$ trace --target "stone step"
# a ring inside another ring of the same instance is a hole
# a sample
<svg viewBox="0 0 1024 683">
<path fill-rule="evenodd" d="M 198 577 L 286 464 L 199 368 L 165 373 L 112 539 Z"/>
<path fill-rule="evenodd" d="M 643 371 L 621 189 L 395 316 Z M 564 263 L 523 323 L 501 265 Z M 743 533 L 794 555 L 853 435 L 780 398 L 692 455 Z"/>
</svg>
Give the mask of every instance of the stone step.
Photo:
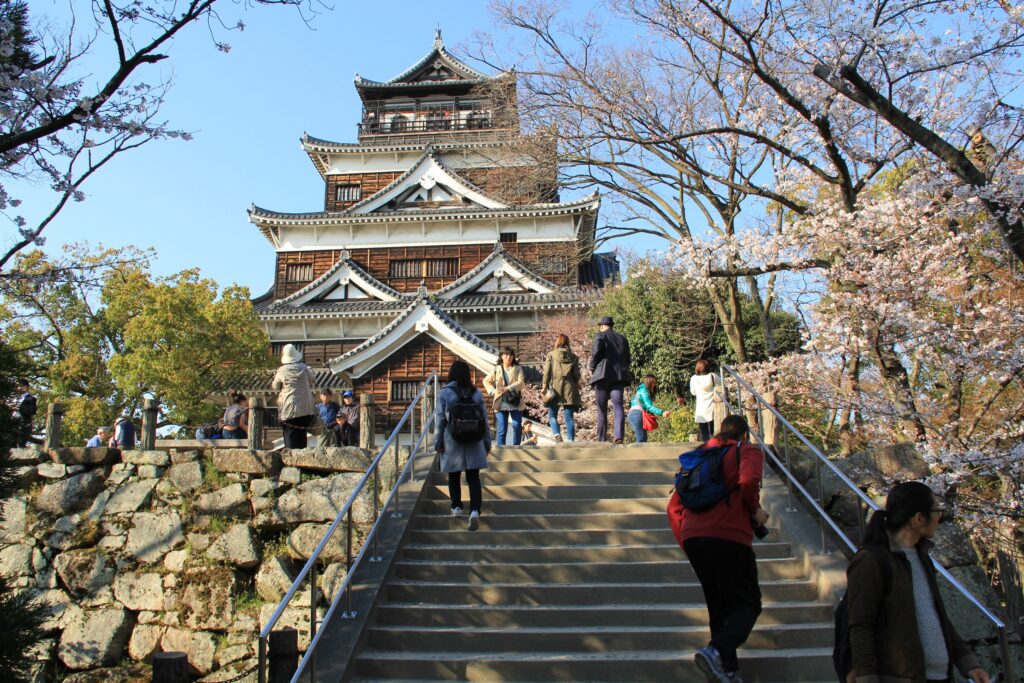
<svg viewBox="0 0 1024 683">
<path fill-rule="evenodd" d="M 498 473 L 529 472 L 663 472 L 674 473 L 679 467 L 678 456 L 644 459 L 624 459 L 604 458 L 538 461 L 523 460 L 489 461 L 489 465 L 483 472 L 484 476 L 492 476 Z"/>
<path fill-rule="evenodd" d="M 488 566 L 503 563 L 531 564 L 560 562 L 565 563 L 670 562 L 684 560 L 685 556 L 675 541 L 661 545 L 640 544 L 636 545 L 586 545 L 554 544 L 542 546 L 531 546 L 525 543 L 517 546 L 474 545 L 408 544 L 402 549 L 401 560 L 406 561 L 420 561 L 481 563 Z M 776 559 L 793 557 L 788 543 L 759 544 L 757 554 L 759 559 Z"/>
<path fill-rule="evenodd" d="M 635 604 L 658 604 L 703 603 L 703 592 L 696 578 L 674 577 L 669 582 L 657 580 L 579 581 L 572 583 L 543 582 L 548 577 L 541 577 L 536 581 L 521 580 L 514 582 L 490 581 L 486 583 L 439 579 L 426 580 L 397 577 L 390 581 L 387 588 L 388 603 L 444 603 L 461 608 L 474 605 L 499 606 L 582 606 L 591 605 L 607 607 L 628 606 Z M 764 603 L 795 601 L 802 602 L 815 601 L 818 597 L 818 587 L 809 579 L 770 579 L 762 576 L 759 581 Z"/>
<path fill-rule="evenodd" d="M 708 632 L 706 625 L 610 627 L 595 627 L 567 620 L 561 627 L 539 627 L 515 626 L 510 628 L 485 626 L 468 628 L 457 623 L 446 626 L 381 625 L 370 629 L 368 646 L 380 650 L 401 649 L 407 652 L 444 650 L 457 637 L 460 649 L 466 653 L 565 652 L 643 651 L 656 649 L 695 650 L 707 644 Z M 758 624 L 743 647 L 758 649 L 782 649 L 831 646 L 834 636 L 834 624 L 830 622 L 808 622 L 792 624 Z"/>
<path fill-rule="evenodd" d="M 682 681 L 691 682 L 703 680 L 703 675 L 694 664 L 692 651 L 669 650 L 581 652 L 466 653 L 459 651 L 408 652 L 391 650 L 383 651 L 367 648 L 357 658 L 357 672 L 359 676 L 391 679 L 493 681 Z M 747 680 L 762 683 L 788 683 L 829 680 L 832 675 L 831 647 L 824 648 L 764 649 L 744 649 L 740 651 L 741 671 Z"/>
<path fill-rule="evenodd" d="M 579 501 L 594 500 L 659 498 L 665 506 L 672 491 L 672 481 L 656 484 L 589 485 L 585 484 L 543 485 L 512 485 L 506 486 L 483 479 L 482 495 L 485 506 L 489 501 L 502 500 L 527 501 L 532 500 L 568 500 Z M 433 486 L 429 496 L 434 500 L 441 499 L 448 500 L 448 488 L 446 484 Z M 467 495 L 467 488 L 463 484 L 463 495 Z"/>
<path fill-rule="evenodd" d="M 615 596 L 617 602 L 577 605 L 567 604 L 513 605 L 504 602 L 496 605 L 473 603 L 468 605 L 444 603 L 388 602 L 378 607 L 377 623 L 382 625 L 488 627 L 546 627 L 582 624 L 591 627 L 615 626 L 640 627 L 671 627 L 689 624 L 704 625 L 708 619 L 706 607 L 700 599 L 699 586 L 691 586 L 689 592 L 697 595 L 695 601 L 686 603 L 643 603 L 630 598 L 643 592 L 657 596 L 669 592 L 663 585 L 655 588 L 629 590 L 625 596 Z M 791 600 L 784 602 L 772 602 L 765 596 L 763 611 L 757 621 L 758 628 L 775 624 L 812 623 L 832 623 L 834 609 L 830 603 Z"/>
<path fill-rule="evenodd" d="M 523 461 L 557 461 L 606 459 L 629 460 L 641 460 L 665 458 L 677 458 L 680 453 L 696 448 L 699 444 L 643 444 L 615 445 L 577 442 L 573 444 L 562 444 L 555 446 L 517 447 L 507 446 L 494 448 L 489 456 L 489 461 L 500 462 Z"/>
<path fill-rule="evenodd" d="M 500 515 L 490 513 L 490 504 L 486 512 L 487 531 L 479 531 L 474 533 L 488 533 L 492 531 L 555 530 L 596 531 L 605 531 L 614 530 L 665 531 L 671 535 L 664 509 L 654 512 L 617 512 L 581 514 L 562 513 L 556 514 L 512 514 Z M 446 501 L 441 514 L 419 514 L 410 523 L 414 533 L 432 531 L 445 531 L 459 528 L 458 520 L 465 521 L 465 517 L 451 517 Z"/>
<path fill-rule="evenodd" d="M 530 563 L 492 563 L 485 565 L 473 560 L 465 562 L 411 561 L 400 558 L 396 563 L 396 576 L 413 580 L 489 583 L 525 583 L 550 582 L 557 583 L 600 582 L 673 581 L 694 580 L 695 576 L 689 564 L 682 560 L 680 551 L 680 559 L 675 561 L 627 562 L 592 562 L 587 564 L 546 562 Z M 803 562 L 791 558 L 758 560 L 759 579 L 796 579 L 804 576 Z"/>
<path fill-rule="evenodd" d="M 497 487 L 541 487 L 555 489 L 562 487 L 592 487 L 605 486 L 628 487 L 638 489 L 645 486 L 661 486 L 668 496 L 668 491 L 674 484 L 674 470 L 663 469 L 658 471 L 607 472 L 603 471 L 569 472 L 481 472 L 481 478 L 485 491 Z M 443 486 L 447 492 L 448 478 L 446 473 L 434 472 L 430 483 L 436 486 Z"/>
<path fill-rule="evenodd" d="M 449 516 L 445 518 L 445 524 L 429 530 L 415 529 L 408 535 L 408 543 L 414 546 L 440 545 L 444 546 L 465 545 L 479 546 L 532 547 L 588 545 L 617 546 L 650 545 L 669 545 L 678 550 L 678 545 L 664 518 L 659 518 L 662 527 L 638 529 L 609 527 L 582 530 L 566 529 L 495 529 L 494 522 L 504 518 L 492 516 L 488 518 L 488 529 L 472 532 L 467 529 L 465 514 L 455 517 Z M 766 539 L 755 542 L 754 550 L 759 557 L 775 551 L 771 546 L 778 545 L 777 532 L 773 532 Z"/>
<path fill-rule="evenodd" d="M 582 499 L 540 499 L 532 500 L 495 498 L 484 495 L 481 525 L 484 529 L 490 528 L 488 520 L 493 516 L 556 514 L 629 513 L 659 513 L 664 517 L 668 500 L 667 486 L 664 494 L 649 498 Z M 432 496 L 423 502 L 421 512 L 434 515 L 450 514 L 450 504 L 446 489 L 443 494 L 439 488 L 431 491 Z M 468 493 L 463 486 L 464 502 L 468 500 Z"/>
</svg>

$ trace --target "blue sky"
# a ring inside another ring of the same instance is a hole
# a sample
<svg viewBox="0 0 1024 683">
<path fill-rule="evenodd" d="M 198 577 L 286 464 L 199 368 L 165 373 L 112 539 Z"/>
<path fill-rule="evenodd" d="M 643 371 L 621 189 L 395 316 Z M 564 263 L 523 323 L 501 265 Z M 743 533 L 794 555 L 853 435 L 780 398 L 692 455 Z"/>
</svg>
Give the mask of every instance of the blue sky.
<svg viewBox="0 0 1024 683">
<path fill-rule="evenodd" d="M 254 296 L 265 291 L 272 282 L 274 249 L 245 218 L 250 203 L 280 211 L 314 211 L 323 209 L 323 181 L 298 144 L 303 133 L 336 141 L 355 141 L 360 106 L 352 84 L 355 73 L 377 80 L 392 78 L 430 50 L 436 28 L 441 27 L 446 46 L 457 54 L 474 32 L 495 30 L 486 2 L 477 0 L 391 1 L 384 3 L 335 2 L 307 25 L 293 8 L 258 7 L 242 12 L 240 3 L 224 2 L 229 17 L 241 16 L 247 26 L 244 32 L 218 31 L 217 38 L 231 44 L 230 54 L 218 52 L 205 25 L 191 26 L 168 50 L 172 58 L 149 68 L 145 80 L 174 79 L 163 114 L 173 126 L 194 133 L 193 141 L 159 140 L 125 154 L 86 184 L 87 201 L 68 206 L 46 232 L 48 252 L 57 252 L 64 243 L 82 241 L 109 246 L 155 247 L 154 273 L 164 276 L 194 266 L 223 285 L 234 282 L 248 286 Z M 34 18 L 46 15 L 66 22 L 67 6 L 50 0 L 38 0 L 30 5 Z M 23 197 L 26 218 L 45 198 L 46 190 L 14 186 L 14 195 Z M 77 12 L 88 12 L 86 0 L 72 0 Z M 98 66 L 93 70 L 97 79 L 108 73 Z"/>
</svg>

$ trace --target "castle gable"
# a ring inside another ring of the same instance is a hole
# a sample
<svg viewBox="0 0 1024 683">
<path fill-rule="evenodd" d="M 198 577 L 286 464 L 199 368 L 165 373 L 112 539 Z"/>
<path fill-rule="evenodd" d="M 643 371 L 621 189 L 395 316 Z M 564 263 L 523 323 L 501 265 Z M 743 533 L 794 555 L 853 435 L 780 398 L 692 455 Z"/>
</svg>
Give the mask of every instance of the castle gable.
<svg viewBox="0 0 1024 683">
<path fill-rule="evenodd" d="M 291 295 L 275 303 L 274 306 L 286 306 L 297 307 L 322 302 L 355 301 L 374 299 L 385 302 L 396 302 L 406 297 L 368 273 L 352 260 L 347 252 L 342 252 L 342 256 L 337 263 L 325 273 L 305 287 Z"/>
<path fill-rule="evenodd" d="M 434 294 L 438 299 L 452 299 L 460 296 L 471 295 L 531 293 L 542 294 L 549 294 L 561 291 L 561 287 L 535 273 L 526 265 L 504 250 L 499 243 L 491 254 L 475 268 Z"/>
</svg>

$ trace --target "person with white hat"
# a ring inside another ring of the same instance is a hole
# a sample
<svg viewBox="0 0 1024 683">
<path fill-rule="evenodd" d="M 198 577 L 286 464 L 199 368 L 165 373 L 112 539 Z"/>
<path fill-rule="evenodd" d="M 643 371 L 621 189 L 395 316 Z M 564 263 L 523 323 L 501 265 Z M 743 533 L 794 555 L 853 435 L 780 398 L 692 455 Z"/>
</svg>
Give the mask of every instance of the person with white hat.
<svg viewBox="0 0 1024 683">
<path fill-rule="evenodd" d="M 302 353 L 292 344 L 286 344 L 281 352 L 281 364 L 274 377 L 272 385 L 278 392 L 278 416 L 283 429 L 284 443 L 285 448 L 307 448 L 307 430 L 315 423 L 317 412 L 314 403 L 315 378 L 311 370 L 303 361 Z"/>
</svg>

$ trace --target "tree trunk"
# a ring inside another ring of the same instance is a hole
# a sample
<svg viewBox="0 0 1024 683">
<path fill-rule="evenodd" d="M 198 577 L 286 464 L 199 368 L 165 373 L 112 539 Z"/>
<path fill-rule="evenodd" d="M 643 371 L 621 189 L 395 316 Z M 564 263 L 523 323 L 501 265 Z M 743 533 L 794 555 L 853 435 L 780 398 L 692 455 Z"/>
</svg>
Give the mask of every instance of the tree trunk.
<svg viewBox="0 0 1024 683">
<path fill-rule="evenodd" d="M 739 303 L 734 278 L 721 282 L 727 289 L 729 304 L 728 309 L 719 289 L 714 285 L 709 285 L 707 289 L 719 321 L 722 325 L 730 345 L 736 356 L 737 363 L 747 363 L 747 358 L 742 321 L 739 316 Z"/>
<path fill-rule="evenodd" d="M 860 385 L 859 381 L 860 361 L 860 353 L 854 352 L 845 364 L 843 382 L 847 398 L 840 412 L 839 423 L 840 454 L 844 457 L 849 457 L 853 450 L 853 438 L 854 416 L 855 406 L 859 405 Z"/>
<path fill-rule="evenodd" d="M 885 391 L 889 400 L 893 405 L 897 418 L 905 424 L 907 430 L 912 433 L 914 441 L 922 441 L 925 437 L 926 429 L 916 409 L 916 403 L 910 386 L 908 374 L 893 345 L 876 341 L 874 352 L 876 362 L 878 366 Z"/>
</svg>

